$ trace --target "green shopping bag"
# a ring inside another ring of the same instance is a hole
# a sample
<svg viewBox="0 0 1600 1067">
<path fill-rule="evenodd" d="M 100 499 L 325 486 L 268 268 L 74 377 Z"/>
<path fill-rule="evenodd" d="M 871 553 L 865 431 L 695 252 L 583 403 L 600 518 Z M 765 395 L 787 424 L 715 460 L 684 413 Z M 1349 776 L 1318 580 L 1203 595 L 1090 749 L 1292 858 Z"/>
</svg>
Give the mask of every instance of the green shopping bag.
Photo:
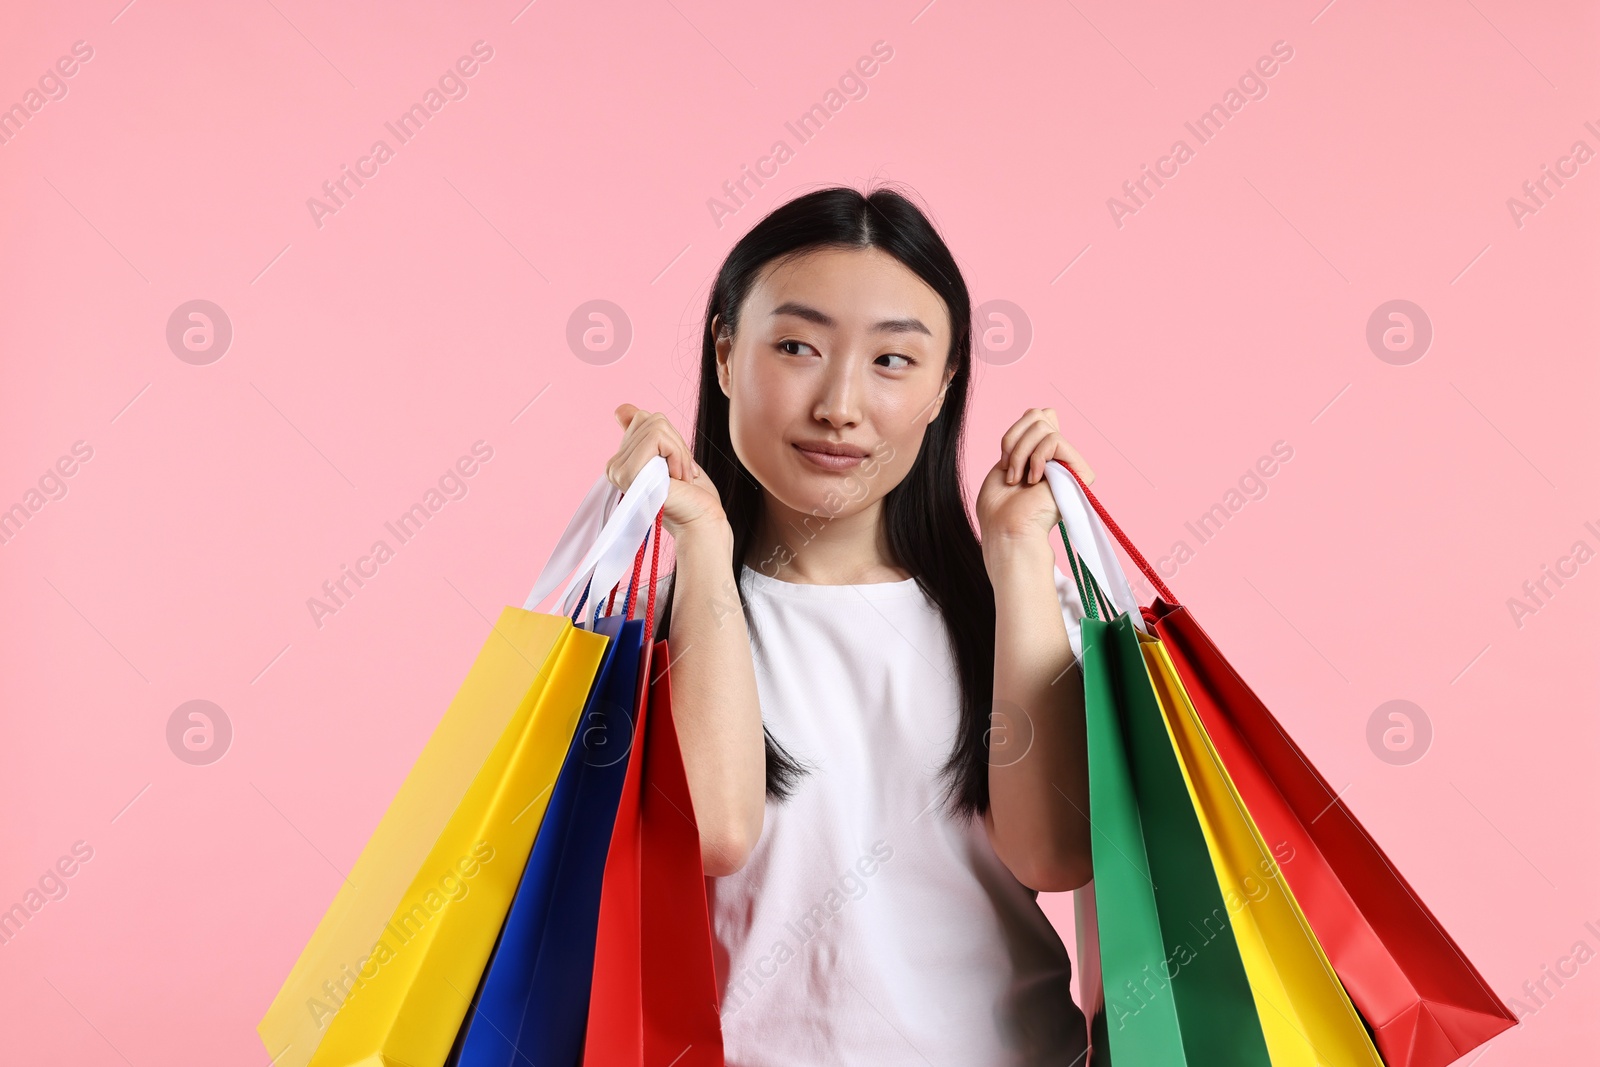
<svg viewBox="0 0 1600 1067">
<path fill-rule="evenodd" d="M 1088 567 L 1079 563 L 1063 523 L 1060 531 L 1087 616 L 1081 621 L 1094 879 L 1080 908 L 1080 954 L 1098 954 L 1079 966 L 1084 976 L 1100 975 L 1100 989 L 1084 992 L 1094 1067 L 1213 1067 L 1271 1067 L 1265 1040 L 1228 911 L 1141 649 L 1135 611 L 1114 612 Z"/>
</svg>

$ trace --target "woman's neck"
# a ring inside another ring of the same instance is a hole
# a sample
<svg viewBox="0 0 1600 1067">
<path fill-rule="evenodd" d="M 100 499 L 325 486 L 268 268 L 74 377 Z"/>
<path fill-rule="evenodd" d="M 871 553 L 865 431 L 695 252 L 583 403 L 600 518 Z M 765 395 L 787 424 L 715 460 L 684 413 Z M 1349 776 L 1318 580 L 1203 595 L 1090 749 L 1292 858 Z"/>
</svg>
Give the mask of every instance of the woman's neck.
<svg viewBox="0 0 1600 1067">
<path fill-rule="evenodd" d="M 764 506 L 753 543 L 744 562 L 770 577 L 799 584 L 832 585 L 872 584 L 904 580 L 912 576 L 894 561 L 882 520 L 883 516 L 881 499 L 859 512 L 847 515 L 813 514 L 794 510 L 764 491 Z"/>
</svg>

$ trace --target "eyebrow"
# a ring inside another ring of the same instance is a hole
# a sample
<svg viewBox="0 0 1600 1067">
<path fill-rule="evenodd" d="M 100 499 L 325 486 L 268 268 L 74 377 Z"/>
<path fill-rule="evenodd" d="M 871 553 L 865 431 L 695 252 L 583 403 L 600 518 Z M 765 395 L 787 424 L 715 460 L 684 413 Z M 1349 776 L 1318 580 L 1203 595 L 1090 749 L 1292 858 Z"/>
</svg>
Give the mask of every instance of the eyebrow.
<svg viewBox="0 0 1600 1067">
<path fill-rule="evenodd" d="M 833 328 L 838 325 L 833 318 L 820 310 L 801 303 L 790 301 L 779 305 L 772 313 L 774 317 L 782 315 L 790 315 L 801 318 L 826 328 Z M 932 337 L 931 332 L 921 320 L 912 317 L 879 321 L 871 327 L 872 331 L 894 333 L 921 333 Z"/>
</svg>

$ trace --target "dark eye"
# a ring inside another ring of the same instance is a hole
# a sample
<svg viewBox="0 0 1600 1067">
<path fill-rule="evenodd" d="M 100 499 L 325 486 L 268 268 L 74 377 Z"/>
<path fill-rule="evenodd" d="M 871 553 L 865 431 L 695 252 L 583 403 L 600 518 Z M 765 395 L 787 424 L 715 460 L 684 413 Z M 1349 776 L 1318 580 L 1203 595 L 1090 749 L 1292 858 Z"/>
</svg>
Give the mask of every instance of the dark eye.
<svg viewBox="0 0 1600 1067">
<path fill-rule="evenodd" d="M 801 356 L 802 352 L 790 351 L 788 346 L 797 346 L 800 348 L 810 349 L 812 347 L 805 343 L 794 340 L 787 340 L 779 342 L 777 347 L 789 355 Z"/>
<path fill-rule="evenodd" d="M 890 369 L 903 369 L 916 362 L 909 357 L 899 354 L 888 353 L 879 356 L 874 362 Z M 891 361 L 896 360 L 900 363 L 885 363 L 886 360 Z"/>
</svg>

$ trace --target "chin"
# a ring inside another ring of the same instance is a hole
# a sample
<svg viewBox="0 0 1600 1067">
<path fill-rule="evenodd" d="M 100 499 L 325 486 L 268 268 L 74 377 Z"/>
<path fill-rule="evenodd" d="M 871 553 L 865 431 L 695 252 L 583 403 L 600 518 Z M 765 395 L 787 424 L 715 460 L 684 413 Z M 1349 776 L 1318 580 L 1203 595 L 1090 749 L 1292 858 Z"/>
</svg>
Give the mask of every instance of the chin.
<svg viewBox="0 0 1600 1067">
<path fill-rule="evenodd" d="M 774 486 L 771 490 L 773 496 L 786 507 L 808 515 L 818 514 L 835 517 L 842 494 L 833 488 L 832 483 L 836 480 L 826 476 L 801 475 L 786 480 L 782 486 Z"/>
</svg>

